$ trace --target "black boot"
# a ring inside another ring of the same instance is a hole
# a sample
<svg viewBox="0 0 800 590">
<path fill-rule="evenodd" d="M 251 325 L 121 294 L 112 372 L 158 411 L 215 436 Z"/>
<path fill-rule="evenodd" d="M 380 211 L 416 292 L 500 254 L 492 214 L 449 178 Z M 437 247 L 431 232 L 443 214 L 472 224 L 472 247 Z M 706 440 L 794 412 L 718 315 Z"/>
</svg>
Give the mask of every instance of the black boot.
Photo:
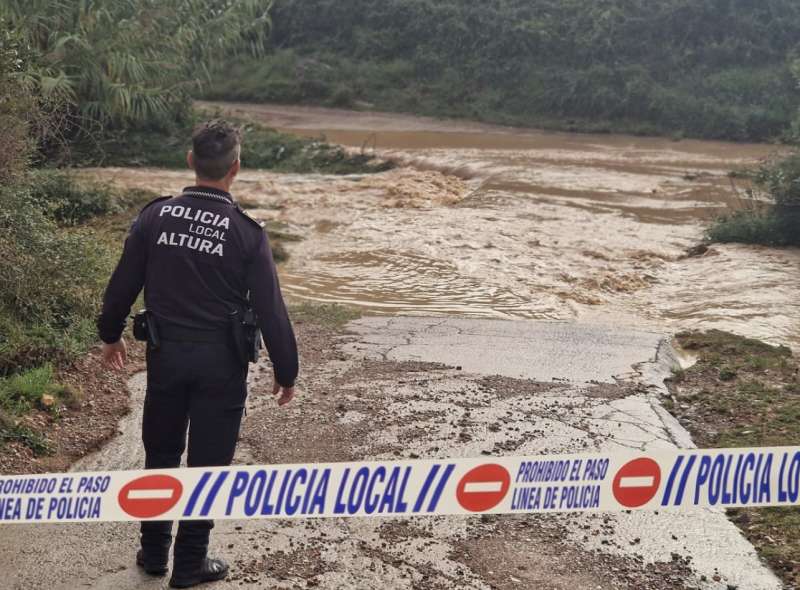
<svg viewBox="0 0 800 590">
<path fill-rule="evenodd" d="M 170 587 L 175 588 L 187 588 L 209 582 L 222 580 L 227 576 L 229 569 L 228 563 L 220 559 L 206 558 L 202 563 L 201 567 L 193 572 L 182 572 L 174 571 L 169 583 Z"/>
<path fill-rule="evenodd" d="M 143 550 L 139 549 L 136 555 L 136 564 L 144 570 L 148 574 L 154 576 L 164 576 L 168 570 L 168 561 L 167 556 L 160 557 L 150 556 L 151 555 L 146 556 Z"/>
<path fill-rule="evenodd" d="M 167 521 L 142 521 L 141 528 L 140 549 L 137 553 L 136 560 L 137 565 L 143 568 L 146 573 L 155 576 L 162 576 L 166 574 L 168 569 L 170 547 L 172 543 L 172 523 Z"/>
</svg>

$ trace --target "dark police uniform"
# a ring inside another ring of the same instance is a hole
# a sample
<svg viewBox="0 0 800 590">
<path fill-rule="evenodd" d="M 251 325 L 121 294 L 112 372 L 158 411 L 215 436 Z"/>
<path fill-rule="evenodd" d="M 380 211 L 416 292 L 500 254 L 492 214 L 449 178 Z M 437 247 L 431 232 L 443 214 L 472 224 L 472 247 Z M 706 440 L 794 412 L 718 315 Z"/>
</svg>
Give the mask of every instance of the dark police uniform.
<svg viewBox="0 0 800 590">
<path fill-rule="evenodd" d="M 245 401 L 247 369 L 231 346 L 229 314 L 247 306 L 248 296 L 256 315 L 279 385 L 292 387 L 298 372 L 298 358 L 294 333 L 283 300 L 267 236 L 261 226 L 239 209 L 228 192 L 206 187 L 189 187 L 178 197 L 163 197 L 148 204 L 133 223 L 120 260 L 106 291 L 98 326 L 101 339 L 108 344 L 118 342 L 133 304 L 144 286 L 146 308 L 154 315 L 161 340 L 160 348 L 147 351 L 147 392 L 144 406 L 143 433 L 147 469 L 179 467 L 188 429 L 188 467 L 219 466 L 232 463 Z M 189 574 L 204 563 L 213 521 L 181 521 L 175 544 L 175 566 L 173 575 Z M 164 563 L 171 541 L 172 522 L 143 522 L 141 527 L 143 555 Z"/>
</svg>

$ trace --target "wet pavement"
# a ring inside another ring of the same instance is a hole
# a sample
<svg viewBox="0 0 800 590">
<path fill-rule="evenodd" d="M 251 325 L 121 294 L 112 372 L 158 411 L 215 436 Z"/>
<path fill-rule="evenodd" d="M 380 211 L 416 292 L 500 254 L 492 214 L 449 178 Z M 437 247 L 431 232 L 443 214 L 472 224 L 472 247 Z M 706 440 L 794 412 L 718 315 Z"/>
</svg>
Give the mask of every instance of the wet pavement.
<svg viewBox="0 0 800 590">
<path fill-rule="evenodd" d="M 402 317 L 394 318 L 370 317 L 355 322 L 349 327 L 360 337 L 351 347 L 359 353 L 384 360 L 441 363 L 472 373 L 542 381 L 560 380 L 577 383 L 614 383 L 632 376 L 635 365 L 647 359 L 647 351 L 657 352 L 662 346 L 669 346 L 664 334 L 621 328 L 611 330 L 607 327 L 562 322 L 504 321 L 452 318 L 430 319 Z"/>
</svg>

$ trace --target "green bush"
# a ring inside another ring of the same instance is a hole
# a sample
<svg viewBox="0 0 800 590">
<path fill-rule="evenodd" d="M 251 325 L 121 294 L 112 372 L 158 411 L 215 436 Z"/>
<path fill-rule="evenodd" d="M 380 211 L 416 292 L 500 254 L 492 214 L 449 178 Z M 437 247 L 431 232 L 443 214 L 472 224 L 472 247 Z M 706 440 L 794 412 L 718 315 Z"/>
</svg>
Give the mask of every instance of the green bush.
<svg viewBox="0 0 800 590">
<path fill-rule="evenodd" d="M 795 207 L 800 207 L 800 151 L 787 157 L 768 163 L 761 167 L 756 175 L 756 182 L 764 188 L 774 200 L 777 207 L 788 209 Z"/>
<path fill-rule="evenodd" d="M 765 164 L 757 170 L 753 176 L 756 187 L 764 193 L 760 197 L 768 197 L 774 204 L 765 205 L 762 198 L 758 204 L 722 217 L 708 231 L 708 238 L 717 242 L 734 242 L 775 246 L 800 246 L 800 153 L 795 153 L 786 157 L 780 158 Z"/>
<path fill-rule="evenodd" d="M 27 186 L 32 202 L 47 215 L 61 225 L 77 225 L 97 216 L 112 213 L 115 209 L 114 195 L 110 187 L 96 183 L 78 182 L 73 175 L 57 170 L 38 170 L 28 175 Z"/>
<path fill-rule="evenodd" d="M 749 210 L 742 210 L 721 218 L 708 232 L 708 236 L 711 241 L 725 243 L 763 244 L 773 246 L 781 246 L 789 244 L 780 229 L 777 216 L 770 210 L 758 212 Z"/>
<path fill-rule="evenodd" d="M 14 181 L 23 174 L 29 165 L 36 141 L 43 139 L 49 126 L 47 113 L 43 107 L 48 103 L 39 100 L 35 93 L 25 81 L 25 76 L 21 75 L 29 66 L 22 32 L 14 28 L 0 15 L 0 87 L 3 91 L 0 100 L 0 183 L 5 184 Z"/>
<path fill-rule="evenodd" d="M 62 229 L 34 197 L 30 181 L 22 186 L 0 187 L 0 376 L 46 362 L 65 362 L 72 359 L 94 341 L 95 332 L 92 323 L 112 261 L 92 233 L 84 229 Z"/>
<path fill-rule="evenodd" d="M 194 120 L 190 115 L 176 119 L 168 125 L 143 126 L 139 128 L 122 131 L 107 130 L 101 135 L 82 138 L 71 145 L 68 163 L 75 166 L 119 166 L 123 167 L 156 166 L 178 168 L 186 166 L 186 153 L 189 148 L 189 141 Z"/>
</svg>

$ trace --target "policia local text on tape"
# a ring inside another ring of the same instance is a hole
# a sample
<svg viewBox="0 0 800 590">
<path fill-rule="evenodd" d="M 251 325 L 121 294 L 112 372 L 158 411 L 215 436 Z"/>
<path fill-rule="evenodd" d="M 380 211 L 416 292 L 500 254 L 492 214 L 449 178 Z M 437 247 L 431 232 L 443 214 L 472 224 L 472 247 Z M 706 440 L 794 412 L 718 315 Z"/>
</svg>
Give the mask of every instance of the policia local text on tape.
<svg viewBox="0 0 800 590">
<path fill-rule="evenodd" d="M 98 325 L 105 363 L 118 369 L 124 365 L 126 350 L 122 334 L 133 304 L 143 288 L 147 310 L 134 317 L 135 337 L 147 340 L 147 391 L 144 404 L 143 437 L 146 454 L 146 469 L 178 468 L 188 440 L 188 467 L 228 466 L 233 458 L 247 392 L 246 383 L 248 363 L 256 359 L 261 333 L 275 370 L 274 394 L 280 393 L 279 405 L 291 401 L 298 369 L 296 341 L 282 296 L 267 236 L 262 227 L 239 208 L 229 190 L 240 169 L 240 136 L 238 130 L 224 121 L 212 121 L 199 126 L 194 133 L 187 163 L 196 172 L 196 184 L 176 197 L 162 197 L 146 205 L 132 225 L 120 261 L 108 284 Z M 183 588 L 226 577 L 229 566 L 220 559 L 208 558 L 207 551 L 213 520 L 180 521 L 175 542 L 171 587 Z M 168 555 L 172 540 L 172 521 L 149 521 L 141 523 L 141 544 L 136 563 L 151 575 L 165 575 L 168 569 Z"/>
</svg>

